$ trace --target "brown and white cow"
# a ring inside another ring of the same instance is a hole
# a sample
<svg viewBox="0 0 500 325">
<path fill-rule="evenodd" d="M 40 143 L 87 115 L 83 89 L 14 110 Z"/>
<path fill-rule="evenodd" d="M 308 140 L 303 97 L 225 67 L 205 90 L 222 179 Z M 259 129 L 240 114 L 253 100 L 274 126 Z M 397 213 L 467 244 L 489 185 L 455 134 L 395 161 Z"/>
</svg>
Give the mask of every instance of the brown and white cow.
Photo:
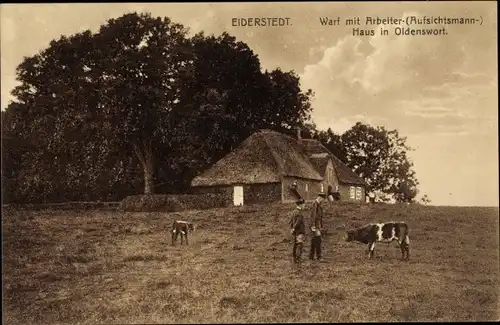
<svg viewBox="0 0 500 325">
<path fill-rule="evenodd" d="M 183 240 L 185 237 L 186 245 L 188 245 L 188 236 L 189 232 L 193 232 L 194 230 L 194 224 L 190 222 L 179 220 L 173 222 L 171 233 L 172 231 L 172 245 L 176 246 L 175 245 L 175 241 L 176 243 L 179 233 L 181 236 L 181 245 L 183 244 Z"/>
<path fill-rule="evenodd" d="M 403 260 L 409 260 L 410 249 L 409 228 L 405 222 L 387 222 L 383 223 L 371 223 L 359 228 L 348 230 L 345 236 L 346 242 L 357 241 L 368 245 L 368 257 L 371 258 L 374 256 L 375 242 L 381 242 L 390 243 L 396 240 L 400 247 Z"/>
</svg>

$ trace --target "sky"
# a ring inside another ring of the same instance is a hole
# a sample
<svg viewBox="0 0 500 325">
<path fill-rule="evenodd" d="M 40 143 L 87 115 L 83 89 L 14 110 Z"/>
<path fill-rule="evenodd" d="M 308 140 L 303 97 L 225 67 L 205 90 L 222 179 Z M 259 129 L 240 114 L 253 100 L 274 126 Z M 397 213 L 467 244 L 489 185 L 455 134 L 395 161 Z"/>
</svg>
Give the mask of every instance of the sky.
<svg viewBox="0 0 500 325">
<path fill-rule="evenodd" d="M 16 68 L 26 56 L 32 56 L 62 35 L 71 35 L 89 29 L 94 32 L 109 19 L 131 12 L 149 12 L 154 16 L 167 17 L 189 28 L 192 34 L 201 31 L 218 36 L 225 31 L 246 43 L 258 55 L 263 69 L 293 70 L 300 76 L 302 90 L 312 89 L 314 93 L 312 119 L 320 129 L 330 128 L 340 134 L 358 121 L 397 130 L 414 150 L 410 154 L 420 185 L 420 196 L 426 194 L 434 205 L 477 206 L 498 206 L 498 115 L 497 6 L 495 1 L 456 2 L 363 2 L 223 3 L 147 3 L 39 4 L 2 4 L 0 8 L 1 24 L 1 104 L 2 111 L 13 98 L 9 93 L 17 84 L 15 74 Z M 410 16 L 477 18 L 477 24 L 414 25 L 410 28 L 445 28 L 447 34 L 427 36 L 395 35 L 397 25 L 366 25 L 366 17 L 405 19 Z M 289 26 L 233 26 L 233 18 L 276 17 L 289 18 Z M 321 25 L 319 17 L 340 18 L 340 25 Z M 364 30 L 374 29 L 375 35 L 354 35 L 353 28 Z M 345 19 L 360 17 L 360 26 L 346 26 Z M 389 31 L 389 35 L 380 35 L 382 26 Z"/>
</svg>

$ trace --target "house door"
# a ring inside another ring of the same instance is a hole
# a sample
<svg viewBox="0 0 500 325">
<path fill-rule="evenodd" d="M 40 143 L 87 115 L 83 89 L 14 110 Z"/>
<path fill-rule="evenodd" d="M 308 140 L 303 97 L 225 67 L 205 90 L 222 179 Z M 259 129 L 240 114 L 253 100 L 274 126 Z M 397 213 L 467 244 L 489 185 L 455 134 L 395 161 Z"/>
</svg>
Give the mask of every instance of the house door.
<svg viewBox="0 0 500 325">
<path fill-rule="evenodd" d="M 244 198 L 243 187 L 241 186 L 234 186 L 233 195 L 234 206 L 242 206 L 244 203 Z"/>
</svg>

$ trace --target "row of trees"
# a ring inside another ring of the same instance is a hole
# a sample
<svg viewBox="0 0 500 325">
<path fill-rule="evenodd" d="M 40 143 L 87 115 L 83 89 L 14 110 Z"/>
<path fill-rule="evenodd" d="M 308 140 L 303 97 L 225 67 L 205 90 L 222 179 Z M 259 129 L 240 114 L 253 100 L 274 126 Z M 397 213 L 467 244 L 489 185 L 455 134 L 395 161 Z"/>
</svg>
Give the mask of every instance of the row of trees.
<svg viewBox="0 0 500 325">
<path fill-rule="evenodd" d="M 312 92 L 301 92 L 297 74 L 278 70 L 262 72 L 259 59 L 246 44 L 225 33 L 217 37 L 200 34 L 188 38 L 187 29 L 164 18 L 155 18 L 148 14 L 131 13 L 108 21 L 95 34 L 89 31 L 52 41 L 47 48 L 32 57 L 27 58 L 17 67 L 17 78 L 21 84 L 12 91 L 16 99 L 2 115 L 3 133 L 30 145 L 25 150 L 15 149 L 17 143 L 5 142 L 8 152 L 4 176 L 11 198 L 18 201 L 102 199 L 119 199 L 124 195 L 139 192 L 142 183 L 144 193 L 167 190 L 184 191 L 195 172 L 207 167 L 258 128 L 270 128 L 283 131 L 303 125 L 310 117 Z"/>
<path fill-rule="evenodd" d="M 356 171 L 369 180 L 370 190 L 396 195 L 397 200 L 413 200 L 416 184 L 410 164 L 405 154 L 406 146 L 396 131 L 387 131 L 359 124 L 340 137 L 329 131 L 318 131 L 310 121 L 312 90 L 302 91 L 298 76 L 293 72 L 284 72 L 279 69 L 262 72 L 259 59 L 246 44 L 225 33 L 219 36 L 207 36 L 201 33 L 188 38 L 188 30 L 182 25 L 146 14 L 131 13 L 108 21 L 95 33 L 88 31 L 52 41 L 46 49 L 31 57 L 26 57 L 16 70 L 20 85 L 11 92 L 16 99 L 2 113 L 2 136 L 7 140 L 3 142 L 2 183 L 7 200 L 15 202 L 63 201 L 70 200 L 118 200 L 129 194 L 161 192 L 181 192 L 187 190 L 192 177 L 222 157 L 257 129 L 266 128 L 288 133 L 297 127 L 308 128 Z M 384 177 L 389 171 L 391 181 Z"/>
</svg>

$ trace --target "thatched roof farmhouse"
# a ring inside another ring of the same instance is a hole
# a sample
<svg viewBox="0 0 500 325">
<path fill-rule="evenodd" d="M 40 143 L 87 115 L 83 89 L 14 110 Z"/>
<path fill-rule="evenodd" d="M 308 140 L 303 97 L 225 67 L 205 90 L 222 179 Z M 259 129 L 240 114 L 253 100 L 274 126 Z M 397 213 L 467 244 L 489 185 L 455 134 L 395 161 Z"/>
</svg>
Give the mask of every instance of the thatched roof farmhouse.
<svg viewBox="0 0 500 325">
<path fill-rule="evenodd" d="M 341 200 L 364 201 L 365 197 L 364 190 L 365 182 L 330 152 L 319 141 L 308 139 L 302 139 L 299 133 L 297 138 L 269 130 L 259 130 L 246 139 L 240 146 L 217 162 L 207 170 L 193 179 L 191 183 L 194 191 L 200 193 L 224 193 L 231 197 L 235 205 L 277 201 L 286 202 L 296 200 L 288 189 L 295 183 L 300 194 L 307 200 L 313 200 L 319 192 L 339 191 Z"/>
</svg>

